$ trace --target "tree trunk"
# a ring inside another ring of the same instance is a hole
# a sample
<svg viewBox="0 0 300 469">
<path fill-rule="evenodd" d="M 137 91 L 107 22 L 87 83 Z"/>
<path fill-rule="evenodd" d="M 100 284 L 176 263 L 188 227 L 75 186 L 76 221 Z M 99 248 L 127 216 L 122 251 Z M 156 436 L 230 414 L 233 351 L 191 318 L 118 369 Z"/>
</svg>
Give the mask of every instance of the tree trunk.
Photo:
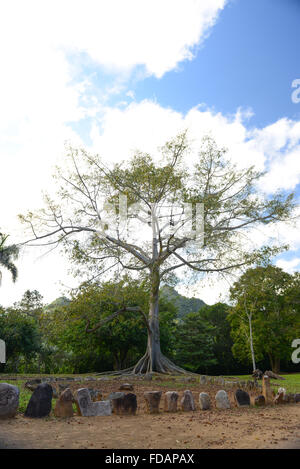
<svg viewBox="0 0 300 469">
<path fill-rule="evenodd" d="M 253 340 L 252 321 L 252 314 L 250 314 L 249 316 L 248 314 L 249 322 L 249 327 L 250 341 L 251 357 L 252 357 L 253 373 L 256 369 L 255 355 L 254 351 Z"/>
<path fill-rule="evenodd" d="M 159 313 L 159 297 L 160 277 L 158 269 L 153 269 L 151 277 L 151 285 L 149 311 L 149 323 L 147 347 L 145 355 L 141 358 L 134 368 L 133 373 L 144 373 L 159 372 L 163 373 L 170 372 L 177 372 L 182 373 L 186 371 L 178 367 L 162 354 L 160 344 Z"/>
<path fill-rule="evenodd" d="M 277 374 L 280 372 L 280 358 L 276 357 L 275 357 L 273 361 L 272 371 Z"/>
</svg>

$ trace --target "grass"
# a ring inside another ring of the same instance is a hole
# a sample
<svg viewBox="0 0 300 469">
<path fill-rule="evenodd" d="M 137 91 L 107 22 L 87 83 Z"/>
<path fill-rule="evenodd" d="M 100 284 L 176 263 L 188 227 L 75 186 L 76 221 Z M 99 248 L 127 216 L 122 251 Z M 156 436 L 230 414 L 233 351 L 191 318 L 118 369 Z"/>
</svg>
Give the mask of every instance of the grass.
<svg viewBox="0 0 300 469">
<path fill-rule="evenodd" d="M 279 375 L 285 378 L 285 380 L 276 380 L 272 379 L 271 384 L 276 391 L 276 388 L 281 387 L 285 388 L 288 393 L 300 393 L 300 373 L 292 373 L 288 374 L 286 373 L 282 373 Z M 237 375 L 235 376 L 231 375 L 227 377 L 225 377 L 226 379 L 231 378 L 234 380 L 238 379 L 242 381 L 245 381 L 252 380 L 252 375 Z"/>
</svg>

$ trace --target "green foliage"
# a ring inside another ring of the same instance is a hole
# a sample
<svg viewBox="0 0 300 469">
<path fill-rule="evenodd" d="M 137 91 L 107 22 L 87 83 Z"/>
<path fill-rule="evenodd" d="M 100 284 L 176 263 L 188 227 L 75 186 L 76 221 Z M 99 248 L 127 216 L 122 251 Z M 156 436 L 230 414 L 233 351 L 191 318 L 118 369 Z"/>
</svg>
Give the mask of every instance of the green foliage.
<svg viewBox="0 0 300 469">
<path fill-rule="evenodd" d="M 6 345 L 7 364 L 2 366 L 18 372 L 20 362 L 22 358 L 29 361 L 40 351 L 41 346 L 39 332 L 36 324 L 34 320 L 14 309 L 10 308 L 5 311 L 0 309 L 0 337 L 5 341 Z"/>
<path fill-rule="evenodd" d="M 228 316 L 232 329 L 232 336 L 234 340 L 233 353 L 240 360 L 249 360 L 249 328 L 247 314 L 252 313 L 253 342 L 257 360 L 267 356 L 274 371 L 279 371 L 280 360 L 289 358 L 291 354 L 291 341 L 300 336 L 300 306 L 299 297 L 300 277 L 298 273 L 292 275 L 285 272 L 281 269 L 272 265 L 248 269 L 234 285 L 231 289 L 231 297 L 235 305 Z"/>
<path fill-rule="evenodd" d="M 210 366 L 216 364 L 216 360 L 213 349 L 214 343 L 213 339 L 214 333 L 214 327 L 203 321 L 199 312 L 197 313 L 189 313 L 183 317 L 182 321 L 178 325 L 176 336 L 176 362 L 187 369 L 196 372 L 206 372 Z"/>
<path fill-rule="evenodd" d="M 66 354 L 66 361 L 73 372 L 104 371 L 112 369 L 121 369 L 132 365 L 145 348 L 147 341 L 147 331 L 142 316 L 136 312 L 127 312 L 116 317 L 91 333 L 86 332 L 87 323 L 91 329 L 112 313 L 120 309 L 124 306 L 139 306 L 147 311 L 147 307 L 149 299 L 149 290 L 146 285 L 125 277 L 118 281 L 110 281 L 99 284 L 84 284 L 74 293 L 70 302 L 65 306 L 57 306 L 53 308 L 47 308 L 48 314 L 51 319 L 51 335 L 48 336 L 51 344 Z M 161 329 L 161 340 L 162 348 L 169 357 L 172 353 L 175 321 L 178 310 L 170 303 L 164 299 L 160 301 L 161 315 L 160 321 Z"/>
<path fill-rule="evenodd" d="M 15 245 L 7 245 L 6 240 L 7 242 L 8 236 L 1 233 L 0 232 L 0 267 L 4 267 L 6 269 L 11 273 L 13 281 L 15 282 L 17 278 L 18 274 L 18 270 L 13 261 L 17 259 L 19 254 L 19 247 Z M 0 283 L 2 276 L 0 270 Z"/>
<path fill-rule="evenodd" d="M 231 332 L 230 325 L 228 321 L 228 316 L 230 308 L 227 304 L 221 303 L 217 303 L 213 305 L 205 305 L 200 309 L 199 314 L 203 322 L 211 326 L 212 327 L 213 347 L 213 353 L 216 359 L 217 363 L 216 363 L 209 367 L 209 374 L 223 374 L 233 372 L 242 368 L 237 362 L 233 355 L 232 351 L 233 341 L 230 332 Z"/>
</svg>

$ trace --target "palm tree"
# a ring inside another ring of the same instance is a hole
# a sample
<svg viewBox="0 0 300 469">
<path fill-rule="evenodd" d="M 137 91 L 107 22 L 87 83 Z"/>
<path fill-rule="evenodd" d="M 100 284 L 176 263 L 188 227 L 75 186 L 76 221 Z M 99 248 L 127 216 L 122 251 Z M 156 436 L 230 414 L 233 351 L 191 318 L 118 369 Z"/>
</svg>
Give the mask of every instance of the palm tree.
<svg viewBox="0 0 300 469">
<path fill-rule="evenodd" d="M 16 281 L 18 273 L 17 267 L 15 265 L 12 261 L 18 258 L 19 252 L 19 248 L 16 244 L 10 245 L 5 245 L 6 241 L 7 241 L 8 235 L 3 235 L 5 234 L 0 233 L 0 267 L 2 266 L 6 268 L 11 274 L 14 283 Z M 1 285 L 2 274 L 0 270 L 0 283 Z"/>
</svg>

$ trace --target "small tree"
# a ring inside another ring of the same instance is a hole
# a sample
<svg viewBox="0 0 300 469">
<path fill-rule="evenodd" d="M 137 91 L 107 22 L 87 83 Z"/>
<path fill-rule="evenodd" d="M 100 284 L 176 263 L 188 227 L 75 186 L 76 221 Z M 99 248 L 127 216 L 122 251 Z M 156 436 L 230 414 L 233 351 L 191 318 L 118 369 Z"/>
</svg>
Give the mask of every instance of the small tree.
<svg viewBox="0 0 300 469">
<path fill-rule="evenodd" d="M 5 234 L 0 233 L 0 267 L 4 267 L 6 269 L 11 273 L 13 281 L 14 283 L 16 280 L 18 275 L 18 271 L 13 261 L 16 260 L 19 254 L 19 247 L 14 244 L 12 245 L 7 245 L 8 235 L 3 235 Z M 2 274 L 0 270 L 0 282 L 1 284 Z"/>
<path fill-rule="evenodd" d="M 296 300 L 299 295 L 299 274 L 292 275 L 273 265 L 269 265 L 247 270 L 231 289 L 231 299 L 236 303 L 229 316 L 232 327 L 232 332 L 235 343 L 234 348 L 235 354 L 244 359 L 247 355 L 247 345 L 250 346 L 250 353 L 253 362 L 255 349 L 259 357 L 268 356 L 272 370 L 277 373 L 280 371 L 280 360 L 289 357 L 291 353 L 290 346 L 292 340 L 300 329 L 299 304 Z M 255 360 L 253 366 L 254 370 L 256 366 Z"/>
<path fill-rule="evenodd" d="M 20 217 L 32 230 L 31 244 L 64 245 L 72 260 L 81 266 L 80 274 L 85 267 L 93 278 L 106 275 L 109 270 L 119 268 L 148 278 L 150 286 L 149 312 L 144 312 L 138 307 L 124 306 L 110 316 L 111 319 L 128 312 L 142 314 L 148 333 L 147 351 L 133 369 L 133 373 L 182 371 L 161 353 L 159 321 L 159 289 L 162 281 L 167 282 L 178 269 L 200 275 L 211 273 L 225 274 L 245 265 L 249 265 L 277 251 L 268 247 L 256 251 L 245 246 L 244 237 L 250 228 L 288 219 L 292 208 L 292 194 L 286 197 L 278 194 L 269 200 L 255 194 L 255 186 L 261 174 L 252 169 L 238 170 L 226 158 L 226 150 L 218 148 L 211 138 L 205 138 L 195 164 L 190 163 L 185 157 L 189 148 L 185 132 L 165 145 L 161 150 L 162 157 L 158 162 L 148 154 L 137 152 L 130 161 L 106 166 L 98 156 L 92 156 L 85 151 L 69 148 L 68 155 L 71 166 L 70 170 L 58 170 L 57 177 L 61 183 L 57 202 L 47 196 L 45 209 Z M 124 221 L 124 197 L 120 199 L 120 195 L 126 196 L 129 217 Z M 195 231 L 194 212 L 198 207 L 198 216 Z M 202 221 L 206 232 L 200 229 Z M 104 325 L 101 320 L 96 327 Z M 90 333 L 89 322 L 86 329 Z"/>
</svg>

